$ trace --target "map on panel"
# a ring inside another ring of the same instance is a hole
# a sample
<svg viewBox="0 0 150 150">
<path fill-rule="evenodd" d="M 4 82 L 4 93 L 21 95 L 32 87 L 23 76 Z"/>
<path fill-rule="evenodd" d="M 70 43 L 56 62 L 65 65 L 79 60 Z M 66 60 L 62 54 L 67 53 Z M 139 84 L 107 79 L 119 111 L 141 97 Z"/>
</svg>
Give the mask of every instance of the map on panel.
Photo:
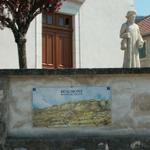
<svg viewBox="0 0 150 150">
<path fill-rule="evenodd" d="M 111 88 L 109 87 L 94 86 L 80 87 L 70 87 L 65 86 L 63 87 L 46 87 L 48 88 L 43 87 L 43 88 L 39 87 L 33 88 L 32 95 L 33 93 L 33 127 L 37 127 L 58 128 L 62 128 L 83 127 L 98 127 L 108 125 L 111 123 Z"/>
</svg>

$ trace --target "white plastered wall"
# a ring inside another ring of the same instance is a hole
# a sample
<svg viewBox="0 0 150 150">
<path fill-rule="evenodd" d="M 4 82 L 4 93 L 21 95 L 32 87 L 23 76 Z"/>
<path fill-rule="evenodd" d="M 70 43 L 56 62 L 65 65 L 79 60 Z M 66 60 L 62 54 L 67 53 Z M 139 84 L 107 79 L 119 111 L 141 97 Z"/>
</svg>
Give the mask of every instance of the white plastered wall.
<svg viewBox="0 0 150 150">
<path fill-rule="evenodd" d="M 123 57 L 123 53 L 120 49 L 120 44 L 119 33 L 121 25 L 125 20 L 125 16 L 127 11 L 133 9 L 133 5 L 134 1 L 132 0 L 93 0 L 69 0 L 65 1 L 61 10 L 59 11 L 62 13 L 71 14 L 73 17 L 73 30 L 74 28 L 73 37 L 73 63 L 75 68 L 98 68 L 121 67 L 122 65 Z M 27 34 L 27 62 L 28 68 L 42 68 L 42 18 L 40 14 L 31 24 L 29 30 Z M 0 68 L 18 68 L 18 59 L 17 48 L 12 33 L 7 29 L 4 31 L 0 31 Z"/>
<path fill-rule="evenodd" d="M 134 10 L 134 0 L 122 0 L 120 3 L 120 0 L 102 0 L 104 1 L 96 0 L 92 1 L 92 0 L 79 1 L 75 0 L 69 0 L 65 2 L 60 12 L 73 15 L 73 23 L 74 21 L 73 28 L 74 32 L 73 33 L 73 63 L 75 68 L 99 68 L 122 67 L 123 59 L 123 51 L 120 50 L 120 40 L 119 35 L 121 24 L 126 21 L 125 16 L 128 10 Z"/>
<path fill-rule="evenodd" d="M 128 10 L 133 10 L 134 8 L 134 1 L 132 0 L 99 0 L 86 0 L 83 4 L 80 10 L 80 53 L 79 58 L 80 56 L 80 63 L 76 66 L 83 68 L 101 68 L 118 67 L 122 67 L 123 57 L 123 53 L 120 49 L 120 40 L 119 35 L 121 24 L 126 21 L 126 20 L 125 16 Z"/>
<path fill-rule="evenodd" d="M 31 24 L 29 29 L 27 33 L 27 43 L 26 47 L 27 63 L 28 68 L 41 68 L 41 48 L 42 50 L 41 43 L 41 22 L 41 16 L 38 16 Z M 15 42 L 14 37 L 11 30 L 7 28 L 4 28 L 4 30 L 0 31 L 0 67 L 1 69 L 12 68 L 19 68 L 17 46 Z M 40 22 L 40 24 L 39 24 L 36 22 Z"/>
<path fill-rule="evenodd" d="M 6 68 L 18 68 L 18 61 L 17 50 L 17 46 L 16 46 L 14 38 L 12 33 L 9 29 L 5 28 L 5 29 L 1 31 L 0 29 L 0 67 L 1 69 Z"/>
</svg>

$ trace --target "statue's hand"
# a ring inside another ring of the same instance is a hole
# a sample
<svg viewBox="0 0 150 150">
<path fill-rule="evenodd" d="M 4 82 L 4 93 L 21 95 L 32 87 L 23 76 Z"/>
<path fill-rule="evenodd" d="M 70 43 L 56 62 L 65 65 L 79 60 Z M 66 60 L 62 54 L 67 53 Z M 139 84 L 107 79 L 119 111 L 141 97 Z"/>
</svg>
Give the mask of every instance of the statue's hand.
<svg viewBox="0 0 150 150">
<path fill-rule="evenodd" d="M 139 48 L 142 48 L 143 46 L 143 44 L 139 44 Z"/>
<path fill-rule="evenodd" d="M 142 41 L 137 41 L 137 46 L 138 48 L 142 48 L 144 46 L 144 42 Z"/>
<path fill-rule="evenodd" d="M 130 38 L 131 38 L 130 33 L 124 33 L 123 37 L 127 39 Z"/>
</svg>

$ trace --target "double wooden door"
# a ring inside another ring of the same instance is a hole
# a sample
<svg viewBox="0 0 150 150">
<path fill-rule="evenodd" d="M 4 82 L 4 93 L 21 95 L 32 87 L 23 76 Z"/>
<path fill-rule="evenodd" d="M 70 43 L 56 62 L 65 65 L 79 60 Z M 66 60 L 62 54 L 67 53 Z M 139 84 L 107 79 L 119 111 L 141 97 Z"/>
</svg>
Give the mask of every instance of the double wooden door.
<svg viewBox="0 0 150 150">
<path fill-rule="evenodd" d="M 70 15 L 69 17 L 70 21 L 68 20 L 65 21 L 66 15 L 55 14 L 53 15 L 52 16 L 52 21 L 49 22 L 52 24 L 44 23 L 43 22 L 42 40 L 42 62 L 43 68 L 51 69 L 52 68 L 72 68 L 72 30 L 69 24 L 71 23 Z M 63 23 L 63 21 L 64 22 L 64 26 Z M 48 18 L 47 21 L 48 23 Z M 64 17 L 64 21 L 63 20 Z M 68 25 L 65 25 L 66 24 Z"/>
</svg>

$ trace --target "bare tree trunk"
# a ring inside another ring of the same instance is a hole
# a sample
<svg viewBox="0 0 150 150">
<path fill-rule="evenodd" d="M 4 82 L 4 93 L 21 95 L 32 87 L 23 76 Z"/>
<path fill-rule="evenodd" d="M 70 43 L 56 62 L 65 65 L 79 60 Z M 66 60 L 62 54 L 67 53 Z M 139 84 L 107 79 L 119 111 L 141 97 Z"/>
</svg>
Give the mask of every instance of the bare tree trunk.
<svg viewBox="0 0 150 150">
<path fill-rule="evenodd" d="M 18 50 L 19 64 L 19 68 L 22 69 L 27 69 L 26 53 L 26 39 L 24 38 L 19 38 L 16 43 L 17 43 Z"/>
</svg>

